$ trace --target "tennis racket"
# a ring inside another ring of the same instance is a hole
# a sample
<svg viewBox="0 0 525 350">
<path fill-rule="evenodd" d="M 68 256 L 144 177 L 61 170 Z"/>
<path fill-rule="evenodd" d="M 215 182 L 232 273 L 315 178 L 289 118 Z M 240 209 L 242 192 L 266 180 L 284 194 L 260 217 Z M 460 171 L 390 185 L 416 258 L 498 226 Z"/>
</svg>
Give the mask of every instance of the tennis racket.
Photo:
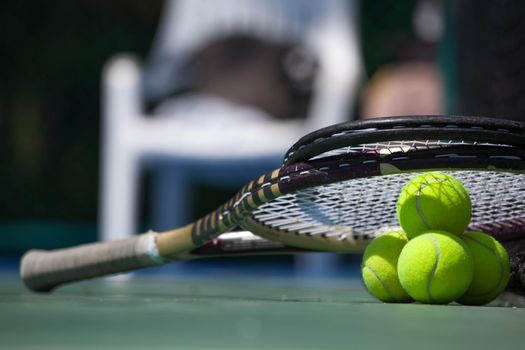
<svg viewBox="0 0 525 350">
<path fill-rule="evenodd" d="M 29 251 L 21 260 L 21 275 L 26 286 L 35 291 L 48 291 L 61 284 L 153 266 L 186 257 L 236 227 L 241 227 L 267 240 L 281 244 L 286 248 L 354 253 L 362 252 L 369 242 L 383 231 L 397 227 L 395 208 L 399 191 L 414 176 L 422 172 L 437 170 L 449 173 L 462 182 L 470 193 L 473 206 L 473 216 L 470 228 L 487 232 L 502 240 L 522 237 L 525 231 L 525 123 L 505 120 L 476 117 L 412 116 L 381 118 L 341 124 L 319 130 L 302 138 L 286 153 L 283 166 L 245 185 L 232 199 L 204 217 L 184 227 L 161 233 L 148 232 L 122 241 L 96 243 L 52 251 Z"/>
</svg>

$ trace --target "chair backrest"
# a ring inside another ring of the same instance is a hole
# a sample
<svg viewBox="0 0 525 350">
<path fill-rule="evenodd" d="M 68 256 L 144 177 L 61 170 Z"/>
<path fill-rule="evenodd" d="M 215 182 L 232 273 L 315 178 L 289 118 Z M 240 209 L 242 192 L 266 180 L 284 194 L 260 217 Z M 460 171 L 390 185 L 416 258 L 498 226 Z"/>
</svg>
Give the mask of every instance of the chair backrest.
<svg viewBox="0 0 525 350">
<path fill-rule="evenodd" d="M 147 99 L 158 99 L 168 91 L 184 87 L 191 83 L 191 77 L 186 75 L 185 63 L 194 52 L 212 40 L 234 34 L 243 34 L 270 41 L 297 44 L 314 54 L 319 63 L 319 72 L 314 83 L 315 92 L 304 129 L 308 131 L 349 119 L 359 85 L 363 76 L 357 32 L 358 22 L 358 0 L 325 0 L 321 1 L 301 0 L 172 0 L 167 3 L 151 53 L 145 65 L 143 74 L 144 92 Z"/>
</svg>

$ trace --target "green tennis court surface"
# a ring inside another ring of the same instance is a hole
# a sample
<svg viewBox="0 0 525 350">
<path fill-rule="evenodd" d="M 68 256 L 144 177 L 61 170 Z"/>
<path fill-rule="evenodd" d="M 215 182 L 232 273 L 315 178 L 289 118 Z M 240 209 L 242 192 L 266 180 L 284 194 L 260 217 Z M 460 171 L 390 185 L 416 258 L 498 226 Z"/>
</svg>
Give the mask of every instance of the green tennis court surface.
<svg viewBox="0 0 525 350">
<path fill-rule="evenodd" d="M 287 278 L 226 277 L 219 275 L 191 277 L 177 277 L 170 275 L 141 275 L 122 280 L 103 280 L 84 282 L 63 287 L 48 295 L 35 294 L 27 291 L 14 273 L 0 274 L 0 349 L 346 349 L 523 349 L 525 342 L 524 322 L 525 308 L 499 307 L 501 300 L 488 307 L 438 306 L 414 304 L 397 305 L 379 303 L 367 295 L 358 278 L 341 279 Z"/>
</svg>

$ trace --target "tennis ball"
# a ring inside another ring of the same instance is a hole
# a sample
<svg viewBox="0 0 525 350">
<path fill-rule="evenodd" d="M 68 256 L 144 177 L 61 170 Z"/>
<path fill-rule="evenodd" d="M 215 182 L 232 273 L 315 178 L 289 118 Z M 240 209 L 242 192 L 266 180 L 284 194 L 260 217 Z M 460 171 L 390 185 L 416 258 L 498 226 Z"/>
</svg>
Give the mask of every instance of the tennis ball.
<svg viewBox="0 0 525 350">
<path fill-rule="evenodd" d="M 402 250 L 398 262 L 398 274 L 401 285 L 410 296 L 417 301 L 436 304 L 445 304 L 460 298 L 470 286 L 474 273 L 474 262 L 468 247 L 458 236 L 444 231 L 432 231 L 420 235 L 409 241 Z"/>
<path fill-rule="evenodd" d="M 369 292 L 378 299 L 385 302 L 410 302 L 413 300 L 402 288 L 397 275 L 397 264 L 399 255 L 402 249 L 409 240 L 403 232 L 389 232 L 381 235 L 374 239 L 367 247 L 364 253 L 361 269 L 363 280 Z"/>
<path fill-rule="evenodd" d="M 482 232 L 466 232 L 462 236 L 465 242 L 470 248 L 474 262 L 474 276 L 471 284 L 464 295 L 456 301 L 466 305 L 483 305 L 495 299 L 505 288 L 509 280 L 510 272 L 509 261 L 509 257 L 504 247 L 495 239 L 491 236 Z"/>
<path fill-rule="evenodd" d="M 415 176 L 401 191 L 397 203 L 397 212 L 399 224 L 410 239 L 425 231 L 432 230 L 441 230 L 456 234 L 462 234 L 470 223 L 471 215 L 471 202 L 468 193 L 461 183 L 451 176 L 443 173 L 435 172 Z"/>
</svg>

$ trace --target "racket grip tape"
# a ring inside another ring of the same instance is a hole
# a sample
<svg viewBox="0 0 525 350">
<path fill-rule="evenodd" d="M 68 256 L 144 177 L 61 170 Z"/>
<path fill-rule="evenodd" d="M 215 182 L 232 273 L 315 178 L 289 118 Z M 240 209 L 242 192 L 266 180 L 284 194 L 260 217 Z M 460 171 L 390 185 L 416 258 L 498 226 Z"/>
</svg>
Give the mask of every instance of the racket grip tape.
<svg viewBox="0 0 525 350">
<path fill-rule="evenodd" d="M 122 240 L 109 242 L 100 242 L 82 245 L 75 247 L 49 251 L 37 250 L 31 250 L 24 255 L 21 260 L 20 273 L 24 284 L 30 289 L 37 292 L 47 292 L 60 285 L 76 281 L 86 280 L 91 278 L 110 275 L 162 264 L 165 260 L 158 255 L 155 240 L 156 233 L 150 232 Z"/>
</svg>

